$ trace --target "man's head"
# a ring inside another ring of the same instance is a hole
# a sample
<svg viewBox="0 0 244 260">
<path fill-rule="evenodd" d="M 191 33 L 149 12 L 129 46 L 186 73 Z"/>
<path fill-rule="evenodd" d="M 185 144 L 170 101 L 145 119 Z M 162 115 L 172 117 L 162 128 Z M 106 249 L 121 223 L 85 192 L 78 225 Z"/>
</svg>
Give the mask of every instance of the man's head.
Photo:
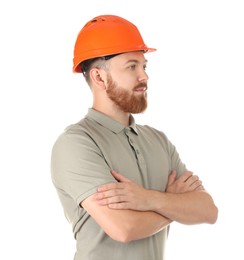
<svg viewBox="0 0 244 260">
<path fill-rule="evenodd" d="M 93 90 L 94 100 L 103 100 L 104 105 L 108 103 L 114 105 L 122 111 L 126 113 L 139 113 L 145 110 L 147 106 L 147 93 L 146 95 L 148 77 L 145 71 L 147 61 L 144 56 L 144 53 L 156 50 L 146 46 L 136 26 L 130 22 L 120 17 L 112 15 L 103 15 L 93 19 L 86 24 L 80 32 L 77 38 L 74 50 L 74 60 L 73 72 L 82 72 L 87 82 Z"/>
</svg>

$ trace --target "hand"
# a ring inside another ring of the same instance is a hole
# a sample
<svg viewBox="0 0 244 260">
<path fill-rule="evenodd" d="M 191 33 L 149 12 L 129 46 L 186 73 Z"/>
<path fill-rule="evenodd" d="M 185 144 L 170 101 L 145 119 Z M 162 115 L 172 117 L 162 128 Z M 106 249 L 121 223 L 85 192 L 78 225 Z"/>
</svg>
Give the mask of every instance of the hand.
<svg viewBox="0 0 244 260">
<path fill-rule="evenodd" d="M 106 205 L 110 208 L 115 209 L 130 209 L 142 211 L 146 211 L 153 210 L 155 206 L 153 204 L 154 192 L 156 191 L 146 189 L 138 185 L 115 171 L 112 171 L 112 174 L 116 180 L 120 181 L 116 183 L 110 183 L 100 186 L 96 195 L 96 199 L 100 205 Z M 166 192 L 173 193 L 182 193 L 195 190 L 203 190 L 202 182 L 200 181 L 198 177 L 191 172 L 187 171 L 181 176 L 177 179 L 176 171 L 172 171 L 168 178 L 168 184 L 167 182 Z"/>
<path fill-rule="evenodd" d="M 182 193 L 190 191 L 199 190 L 204 190 L 204 188 L 202 185 L 202 181 L 198 179 L 200 178 L 199 177 L 195 175 L 193 175 L 193 173 L 189 171 L 184 172 L 179 178 L 175 178 L 177 177 L 176 172 L 174 169 L 170 174 L 168 178 L 168 184 L 167 182 L 166 192 L 175 193 Z"/>
<path fill-rule="evenodd" d="M 112 171 L 112 174 L 116 180 L 120 181 L 116 183 L 111 183 L 103 185 L 98 188 L 98 192 L 96 195 L 97 202 L 101 205 L 106 205 L 110 208 L 117 209 L 131 209 L 135 210 L 144 211 L 149 210 L 150 206 L 150 190 L 145 189 L 115 171 Z"/>
</svg>

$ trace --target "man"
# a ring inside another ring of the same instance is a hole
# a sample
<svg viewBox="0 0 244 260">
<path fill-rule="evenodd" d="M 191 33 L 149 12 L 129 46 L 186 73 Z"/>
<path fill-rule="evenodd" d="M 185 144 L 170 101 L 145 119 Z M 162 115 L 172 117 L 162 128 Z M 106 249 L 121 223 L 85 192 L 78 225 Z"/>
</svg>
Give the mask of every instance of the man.
<svg viewBox="0 0 244 260">
<path fill-rule="evenodd" d="M 207 223 L 212 224 L 216 222 L 218 211 L 211 197 L 205 190 L 199 178 L 187 169 L 181 161 L 176 149 L 163 133 L 149 126 L 136 125 L 132 114 L 143 112 L 147 106 L 147 88 L 148 76 L 145 70 L 147 63 L 144 54 L 155 50 L 146 46 L 136 26 L 130 22 L 120 17 L 112 15 L 101 15 L 88 22 L 82 29 L 77 38 L 74 50 L 74 72 L 82 72 L 91 90 L 93 97 L 93 104 L 85 118 L 79 122 L 67 128 L 54 144 L 52 155 L 52 179 L 56 188 L 67 218 L 72 225 L 75 239 L 77 240 L 77 249 L 74 260 L 91 260 L 104 259 L 119 260 L 123 259 L 140 260 L 163 260 L 165 256 L 165 243 L 167 238 L 170 222 L 175 221 L 185 224 Z"/>
</svg>

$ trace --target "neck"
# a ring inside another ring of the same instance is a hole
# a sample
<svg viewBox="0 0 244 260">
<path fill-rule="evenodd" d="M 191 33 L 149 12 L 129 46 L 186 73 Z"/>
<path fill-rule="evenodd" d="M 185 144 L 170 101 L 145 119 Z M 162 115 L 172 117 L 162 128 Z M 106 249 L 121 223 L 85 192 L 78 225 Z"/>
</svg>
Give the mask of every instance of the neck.
<svg viewBox="0 0 244 260">
<path fill-rule="evenodd" d="M 126 113 L 122 111 L 117 107 L 114 104 L 111 108 L 111 104 L 106 105 L 102 104 L 100 105 L 94 102 L 92 108 L 108 116 L 116 121 L 120 123 L 126 127 L 130 125 L 129 124 L 130 113 Z"/>
</svg>

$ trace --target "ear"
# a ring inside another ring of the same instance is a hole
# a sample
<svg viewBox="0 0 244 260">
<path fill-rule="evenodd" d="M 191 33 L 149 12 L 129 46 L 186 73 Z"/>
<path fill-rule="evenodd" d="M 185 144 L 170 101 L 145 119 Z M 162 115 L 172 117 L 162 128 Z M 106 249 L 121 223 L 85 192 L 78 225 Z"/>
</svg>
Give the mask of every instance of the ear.
<svg viewBox="0 0 244 260">
<path fill-rule="evenodd" d="M 93 82 L 93 84 L 94 84 L 100 87 L 105 89 L 106 85 L 105 87 L 105 71 L 101 69 L 96 68 L 92 68 L 90 71 L 90 77 Z"/>
</svg>

